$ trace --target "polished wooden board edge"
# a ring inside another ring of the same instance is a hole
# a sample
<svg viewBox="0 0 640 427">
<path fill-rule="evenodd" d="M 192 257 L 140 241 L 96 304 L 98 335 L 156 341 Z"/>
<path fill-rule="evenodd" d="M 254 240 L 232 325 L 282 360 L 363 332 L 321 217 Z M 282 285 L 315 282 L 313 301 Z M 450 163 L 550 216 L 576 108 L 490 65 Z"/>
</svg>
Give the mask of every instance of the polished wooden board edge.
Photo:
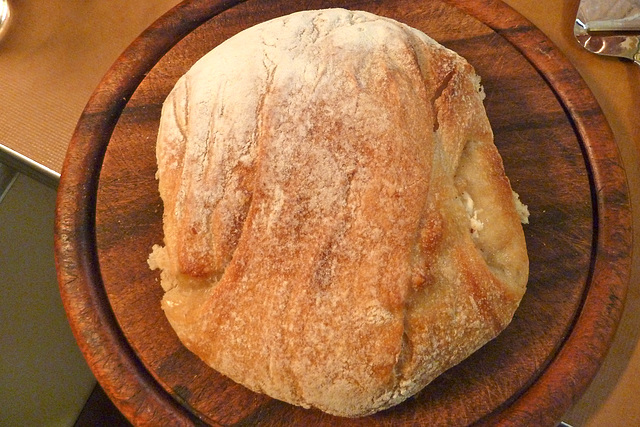
<svg viewBox="0 0 640 427">
<path fill-rule="evenodd" d="M 552 89 L 574 125 L 586 158 L 595 209 L 595 242 L 591 265 L 589 290 L 572 330 L 557 354 L 540 376 L 523 394 L 508 402 L 480 423 L 484 425 L 556 425 L 566 410 L 573 405 L 584 392 L 595 376 L 610 347 L 623 311 L 631 271 L 632 231 L 632 217 L 626 176 L 612 132 L 594 96 L 576 69 L 551 41 L 536 27 L 506 4 L 493 0 L 472 1 L 468 0 L 452 0 L 453 4 L 486 24 L 516 47 L 524 57 L 532 63 Z M 587 144 L 586 141 L 602 141 L 597 144 Z"/>
<path fill-rule="evenodd" d="M 99 271 L 95 251 L 95 195 L 101 162 L 113 128 L 126 102 L 146 73 L 164 53 L 188 32 L 187 27 L 195 28 L 211 16 L 203 12 L 212 6 L 204 2 L 191 2 L 179 6 L 153 25 L 122 55 L 97 89 L 80 121 L 69 150 L 61 180 L 56 225 L 56 252 L 62 297 L 73 294 L 77 298 L 81 284 L 96 279 L 81 276 L 93 270 Z M 597 246 L 608 254 L 594 258 L 592 282 L 597 284 L 609 280 L 609 290 L 605 289 L 585 301 L 581 316 L 563 348 L 550 366 L 528 391 L 506 408 L 492 415 L 491 420 L 539 420 L 543 424 L 550 424 L 561 416 L 557 408 L 567 409 L 569 404 L 579 396 L 595 373 L 613 335 L 619 318 L 629 273 L 629 245 L 625 247 L 630 232 L 630 216 L 625 179 L 620 187 L 620 171 L 608 171 L 606 165 L 601 169 L 592 170 L 594 180 L 599 186 L 593 197 L 597 204 L 599 222 Z M 577 76 L 576 81 L 569 85 L 569 95 L 560 96 L 563 105 L 569 105 L 579 97 L 571 91 L 586 92 L 592 101 L 569 113 L 574 120 L 579 136 L 602 132 L 604 145 L 583 147 L 589 156 L 610 163 L 612 169 L 619 168 L 619 157 L 606 123 L 597 123 L 597 130 L 586 124 L 593 106 L 599 111 L 599 107 L 575 70 L 559 80 L 550 80 L 546 72 L 552 69 L 556 60 L 567 62 L 540 32 L 502 3 L 491 1 L 449 1 L 474 16 L 482 16 L 481 20 L 510 41 L 535 65 L 558 95 L 557 86 Z M 75 325 L 74 332 L 87 358 L 100 357 L 95 341 L 103 338 L 106 346 L 114 336 L 101 337 L 105 327 L 121 335 L 105 296 L 94 293 L 84 296 L 86 300 L 65 303 L 67 311 L 81 317 L 87 315 L 90 328 L 81 330 Z M 145 413 L 145 408 L 133 402 L 131 396 L 109 389 L 107 384 L 107 392 L 125 414 L 137 424 L 148 424 L 160 420 Z M 571 349 L 593 337 L 592 323 L 597 320 L 607 322 L 604 328 L 608 333 L 585 361 L 573 364 Z M 132 353 L 116 355 L 123 360 L 111 361 L 107 369 L 116 369 L 132 379 L 147 379 L 149 375 Z M 575 367 L 586 366 L 579 378 L 560 377 L 562 384 L 571 383 L 561 397 L 549 396 L 549 382 L 565 371 L 574 376 Z M 166 408 L 173 416 L 176 402 L 164 391 L 158 389 L 157 401 L 144 404 L 170 405 Z M 604 319 L 597 302 L 613 296 L 614 301 Z M 545 404 L 556 409 L 544 414 L 530 412 L 527 408 L 545 408 Z M 221 11 L 239 2 L 221 2 L 214 5 Z M 555 367 L 556 361 L 571 360 L 573 365 L 564 365 L 564 371 Z M 615 279 L 609 279 L 610 269 L 620 267 Z M 102 310 L 99 316 L 89 311 L 89 307 Z M 64 211 L 71 206 L 83 207 L 74 212 Z M 186 413 L 183 422 L 194 422 Z M 137 62 L 140 57 L 156 59 Z M 149 406 L 150 411 L 158 411 L 157 407 Z M 592 322 L 581 327 L 583 320 Z M 598 364 L 590 363 L 592 355 Z M 86 165 L 91 165 L 91 169 L 81 169 Z M 623 238 L 616 241 L 617 233 Z M 104 369 L 100 374 L 106 379 Z"/>
</svg>

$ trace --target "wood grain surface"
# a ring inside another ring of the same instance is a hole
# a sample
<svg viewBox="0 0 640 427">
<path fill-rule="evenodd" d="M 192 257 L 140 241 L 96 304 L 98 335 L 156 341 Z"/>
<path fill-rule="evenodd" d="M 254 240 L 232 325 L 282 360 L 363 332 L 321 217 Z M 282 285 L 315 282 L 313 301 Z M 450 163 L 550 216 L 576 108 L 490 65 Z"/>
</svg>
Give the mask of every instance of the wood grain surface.
<svg viewBox="0 0 640 427">
<path fill-rule="evenodd" d="M 61 293 L 77 341 L 100 383 L 122 412 L 136 425 L 245 424 L 356 425 L 418 423 L 439 425 L 504 424 L 553 425 L 587 386 L 604 357 L 620 317 L 629 276 L 631 220 L 625 177 L 609 128 L 595 100 L 574 69 L 536 28 L 502 3 L 493 0 L 387 1 L 311 1 L 299 3 L 276 1 L 221 2 L 193 1 L 179 5 L 142 34 L 114 65 L 95 92 L 79 122 L 62 171 L 56 218 L 56 257 Z M 295 407 L 252 392 L 209 369 L 180 344 L 160 309 L 161 290 L 157 274 L 145 264 L 152 245 L 162 242 L 162 207 L 155 178 L 155 141 L 162 102 L 179 77 L 200 57 L 230 36 L 258 22 L 299 10 L 335 6 L 366 10 L 396 19 L 419 29 L 467 58 L 482 78 L 487 96 L 485 104 L 511 184 L 531 210 L 530 225 L 524 227 L 532 266 L 528 289 L 513 322 L 500 336 L 401 405 L 364 419 L 342 419 Z"/>
</svg>

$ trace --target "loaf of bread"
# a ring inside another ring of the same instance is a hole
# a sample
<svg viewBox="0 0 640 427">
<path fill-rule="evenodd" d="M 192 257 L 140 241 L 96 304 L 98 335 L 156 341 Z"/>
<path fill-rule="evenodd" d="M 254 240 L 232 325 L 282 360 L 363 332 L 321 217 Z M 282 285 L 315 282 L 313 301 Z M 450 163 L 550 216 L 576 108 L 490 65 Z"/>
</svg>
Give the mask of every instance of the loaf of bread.
<svg viewBox="0 0 640 427">
<path fill-rule="evenodd" d="M 161 268 L 162 308 L 181 342 L 209 366 L 248 388 L 295 405 L 315 408 L 338 416 L 358 417 L 391 407 L 420 391 L 425 385 L 499 334 L 510 322 L 525 291 L 528 275 L 528 259 L 519 212 L 527 214 L 510 187 L 483 105 L 484 94 L 477 75 L 467 61 L 419 31 L 395 21 L 364 12 L 330 9 L 295 13 L 254 26 L 225 41 L 197 62 L 177 83 L 164 104 L 157 143 L 159 191 L 164 204 L 164 246 L 155 245 L 149 259 L 150 268 Z"/>
</svg>

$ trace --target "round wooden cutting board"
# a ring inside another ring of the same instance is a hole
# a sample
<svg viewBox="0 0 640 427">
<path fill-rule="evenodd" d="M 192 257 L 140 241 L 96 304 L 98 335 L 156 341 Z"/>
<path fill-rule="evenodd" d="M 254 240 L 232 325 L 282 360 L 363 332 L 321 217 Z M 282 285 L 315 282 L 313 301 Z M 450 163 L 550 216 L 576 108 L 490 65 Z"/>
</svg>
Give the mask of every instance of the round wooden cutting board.
<svg viewBox="0 0 640 427">
<path fill-rule="evenodd" d="M 121 411 L 136 425 L 242 424 L 357 425 L 385 424 L 464 425 L 475 423 L 491 425 L 501 421 L 519 425 L 553 425 L 586 388 L 604 358 L 620 317 L 630 272 L 631 218 L 625 175 L 609 128 L 594 98 L 575 70 L 542 33 L 502 2 L 491 0 L 374 0 L 333 1 L 316 0 L 301 2 L 269 1 L 192 1 L 179 5 L 144 32 L 116 62 L 90 99 L 71 142 L 60 181 L 56 222 L 56 257 L 61 293 L 77 341 L 98 380 Z M 162 103 L 179 77 L 200 57 L 230 36 L 254 24 L 299 10 L 338 7 L 365 10 L 395 19 L 419 29 L 468 59 L 483 80 L 487 110 L 511 185 L 531 211 L 530 224 L 524 226 L 530 257 L 529 287 L 511 325 L 500 335 L 458 366 L 446 372 L 417 395 L 398 406 L 363 419 L 340 419 L 316 411 L 295 407 L 252 392 L 213 371 L 181 345 L 159 307 L 162 294 L 157 271 L 150 271 L 146 261 L 153 244 L 162 244 L 162 204 L 157 191 L 155 145 Z"/>
</svg>

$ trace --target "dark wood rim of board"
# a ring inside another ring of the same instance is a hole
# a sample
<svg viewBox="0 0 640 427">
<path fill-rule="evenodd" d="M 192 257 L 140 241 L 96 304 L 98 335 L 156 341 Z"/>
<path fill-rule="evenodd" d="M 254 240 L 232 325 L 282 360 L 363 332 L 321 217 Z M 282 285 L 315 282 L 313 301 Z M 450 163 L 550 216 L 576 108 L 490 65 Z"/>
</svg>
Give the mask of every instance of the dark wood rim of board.
<svg viewBox="0 0 640 427">
<path fill-rule="evenodd" d="M 243 1 L 217 1 L 197 0 L 182 3 L 163 16 L 138 37 L 109 70 L 90 99 L 79 121 L 70 143 L 59 186 L 55 228 L 55 256 L 61 295 L 74 334 L 97 379 L 123 414 L 136 424 L 149 424 L 160 419 L 171 424 L 197 424 L 201 422 L 157 383 L 129 347 L 113 313 L 103 285 L 97 253 L 95 226 L 97 188 L 102 161 L 113 130 L 128 100 L 155 63 L 180 40 L 204 22 Z M 447 0 L 452 4 L 484 23 L 507 40 L 536 67 L 554 92 L 572 120 L 587 162 L 594 208 L 594 245 L 588 289 L 572 329 L 553 360 L 522 394 L 503 404 L 480 423 L 492 425 L 501 422 L 517 425 L 553 425 L 585 390 L 595 375 L 609 348 L 622 313 L 630 273 L 631 253 L 631 211 L 625 173 L 609 126 L 592 94 L 578 73 L 544 34 L 511 8 L 497 0 Z"/>
</svg>

